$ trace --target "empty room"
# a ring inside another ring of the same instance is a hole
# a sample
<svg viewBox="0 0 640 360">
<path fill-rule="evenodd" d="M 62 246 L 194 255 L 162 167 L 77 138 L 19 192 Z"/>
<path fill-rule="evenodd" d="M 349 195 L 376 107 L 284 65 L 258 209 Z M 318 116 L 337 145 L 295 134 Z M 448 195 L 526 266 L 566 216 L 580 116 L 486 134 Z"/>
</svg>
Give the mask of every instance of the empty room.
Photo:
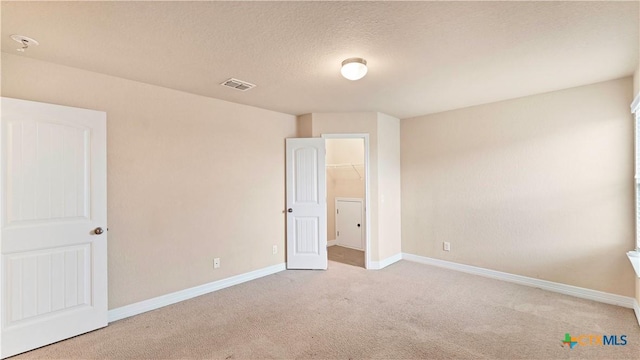
<svg viewBox="0 0 640 360">
<path fill-rule="evenodd" d="M 1 1 L 0 204 L 0 358 L 43 359 L 640 359 L 640 129 L 640 1 L 467 2 L 463 1 L 255 1 Z"/>
</svg>

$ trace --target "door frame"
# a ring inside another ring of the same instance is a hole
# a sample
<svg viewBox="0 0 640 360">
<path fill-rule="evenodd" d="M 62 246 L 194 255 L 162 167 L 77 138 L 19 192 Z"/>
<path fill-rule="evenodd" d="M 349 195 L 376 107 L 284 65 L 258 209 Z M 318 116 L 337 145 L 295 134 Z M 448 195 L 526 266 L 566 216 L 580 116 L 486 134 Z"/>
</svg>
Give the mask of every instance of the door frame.
<svg viewBox="0 0 640 360">
<path fill-rule="evenodd" d="M 370 269 L 370 242 L 371 235 L 370 206 L 371 202 L 370 191 L 370 149 L 369 134 L 361 133 L 347 133 L 343 134 L 322 134 L 321 137 L 326 140 L 327 139 L 364 139 L 364 162 L 365 184 L 365 195 L 363 207 L 364 212 L 365 226 L 365 269 Z M 326 188 L 326 181 L 325 186 Z"/>
<path fill-rule="evenodd" d="M 364 198 L 354 198 L 340 197 L 336 197 L 334 202 L 336 211 L 338 208 L 338 202 L 342 201 L 343 202 L 356 202 L 360 204 L 360 210 L 361 214 L 360 215 L 363 223 L 365 224 L 364 229 L 366 228 L 366 220 L 364 216 Z M 336 244 L 341 246 L 351 248 L 351 247 L 340 244 L 337 241 L 338 235 L 337 237 L 338 227 L 338 217 L 335 213 L 335 220 Z M 364 251 L 364 249 L 355 249 L 360 250 Z M 361 236 L 361 242 L 363 239 Z M 367 233 L 365 229 L 365 234 Z"/>
</svg>

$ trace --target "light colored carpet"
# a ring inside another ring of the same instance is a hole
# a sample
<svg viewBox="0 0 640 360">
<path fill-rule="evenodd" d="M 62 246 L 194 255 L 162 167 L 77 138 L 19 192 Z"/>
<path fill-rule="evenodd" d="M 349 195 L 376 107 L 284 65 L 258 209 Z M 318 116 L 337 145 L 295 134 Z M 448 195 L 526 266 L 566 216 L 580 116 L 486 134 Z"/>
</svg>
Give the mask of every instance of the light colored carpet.
<svg viewBox="0 0 640 360">
<path fill-rule="evenodd" d="M 365 255 L 364 251 L 357 250 L 335 245 L 327 248 L 328 256 L 329 260 L 360 267 L 364 268 L 365 260 Z"/>
<path fill-rule="evenodd" d="M 286 271 L 113 323 L 108 327 L 21 355 L 22 359 L 257 359 L 261 358 L 340 359 L 374 358 L 391 359 L 565 359 L 579 358 L 600 359 L 640 359 L 640 328 L 631 310 L 490 279 L 405 261 L 401 261 L 382 270 L 374 271 L 332 262 L 328 271 Z M 561 344 L 566 332 L 574 336 L 582 334 L 627 335 L 627 346 L 579 346 L 571 350 Z"/>
</svg>

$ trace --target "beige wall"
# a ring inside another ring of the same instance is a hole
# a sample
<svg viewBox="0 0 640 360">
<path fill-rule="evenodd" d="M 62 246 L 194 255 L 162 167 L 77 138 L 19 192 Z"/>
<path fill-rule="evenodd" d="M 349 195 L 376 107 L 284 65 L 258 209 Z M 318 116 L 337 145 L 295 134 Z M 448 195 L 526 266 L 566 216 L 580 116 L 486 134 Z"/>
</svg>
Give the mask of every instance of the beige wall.
<svg viewBox="0 0 640 360">
<path fill-rule="evenodd" d="M 296 137 L 305 138 L 312 137 L 312 114 L 303 114 L 305 115 L 298 116 L 296 120 L 297 126 L 297 132 Z"/>
<path fill-rule="evenodd" d="M 326 177 L 326 185 L 327 207 L 327 241 L 336 241 L 335 220 L 335 206 L 334 202 L 335 198 L 335 180 L 332 176 L 330 171 L 327 168 Z"/>
<path fill-rule="evenodd" d="M 358 165 L 364 163 L 364 139 L 360 138 L 347 138 L 343 139 L 326 139 L 326 160 L 327 164 L 349 164 Z"/>
<path fill-rule="evenodd" d="M 409 119 L 401 120 L 402 162 L 402 247 L 404 252 L 446 260 L 628 296 L 634 296 L 634 273 L 624 253 L 634 246 L 633 191 L 633 132 L 629 105 L 632 99 L 632 78 L 625 78 L 587 86 Z M 442 252 L 442 241 L 451 241 L 451 252 Z"/>
<path fill-rule="evenodd" d="M 383 239 L 379 242 L 379 259 L 385 259 L 391 256 L 401 253 L 401 187 L 400 120 L 385 114 L 378 113 L 378 177 L 379 195 L 378 199 L 379 239 Z"/>
<path fill-rule="evenodd" d="M 109 308 L 114 308 L 227 277 L 284 262 L 284 175 L 284 138 L 296 136 L 296 118 L 292 116 L 61 66 L 2 53 L 2 96 L 18 98 L 99 110 L 107 112 L 108 142 Z M 211 264 L 214 257 L 221 257 L 221 268 L 214 271 Z M 278 245 L 279 253 L 272 256 L 272 245 Z"/>
</svg>

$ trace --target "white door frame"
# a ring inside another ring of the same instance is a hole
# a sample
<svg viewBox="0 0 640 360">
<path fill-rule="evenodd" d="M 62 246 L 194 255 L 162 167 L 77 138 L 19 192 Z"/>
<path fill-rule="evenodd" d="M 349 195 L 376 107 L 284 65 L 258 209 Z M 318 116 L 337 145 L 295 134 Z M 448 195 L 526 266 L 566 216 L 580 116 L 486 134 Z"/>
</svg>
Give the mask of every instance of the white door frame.
<svg viewBox="0 0 640 360">
<path fill-rule="evenodd" d="M 337 197 L 336 196 L 334 203 L 334 209 L 338 210 L 338 202 L 342 201 L 343 202 L 356 202 L 360 204 L 360 209 L 362 222 L 365 224 L 365 230 L 366 228 L 366 220 L 364 217 L 364 199 L 360 198 Z M 337 242 L 338 238 L 337 231 L 338 233 L 338 218 L 337 214 L 334 214 L 335 218 L 335 230 L 336 234 L 334 234 L 336 237 L 336 244 L 345 247 L 350 247 L 343 244 L 340 244 Z M 362 249 L 356 249 L 359 250 L 364 250 Z M 361 241 L 363 240 L 361 236 Z"/>
<path fill-rule="evenodd" d="M 369 138 L 369 134 L 359 133 L 349 133 L 345 134 L 322 134 L 321 137 L 325 139 L 364 139 L 364 151 L 365 195 L 364 207 L 365 231 L 365 268 L 370 269 L 370 238 L 371 234 L 370 207 L 371 202 L 370 197 L 370 157 Z"/>
</svg>

